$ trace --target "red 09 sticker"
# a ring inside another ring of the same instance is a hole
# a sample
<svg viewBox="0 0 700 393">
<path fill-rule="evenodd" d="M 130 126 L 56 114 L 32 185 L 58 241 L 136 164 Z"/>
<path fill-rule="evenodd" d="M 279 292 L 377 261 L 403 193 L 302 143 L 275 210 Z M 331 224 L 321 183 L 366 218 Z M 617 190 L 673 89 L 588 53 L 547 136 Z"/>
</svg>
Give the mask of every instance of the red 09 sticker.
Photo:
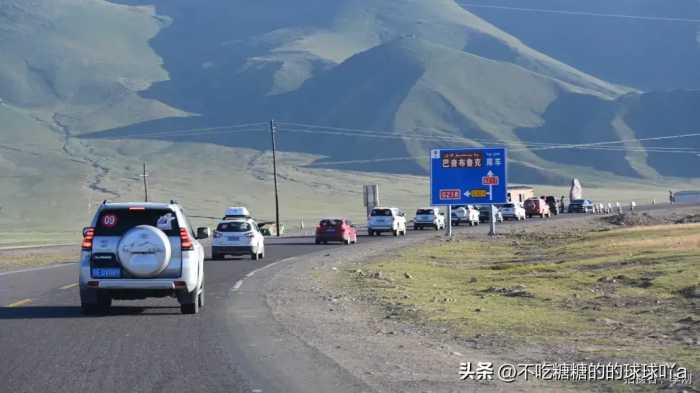
<svg viewBox="0 0 700 393">
<path fill-rule="evenodd" d="M 107 214 L 102 217 L 102 224 L 104 227 L 111 228 L 116 226 L 117 222 L 117 216 L 113 214 Z"/>
</svg>

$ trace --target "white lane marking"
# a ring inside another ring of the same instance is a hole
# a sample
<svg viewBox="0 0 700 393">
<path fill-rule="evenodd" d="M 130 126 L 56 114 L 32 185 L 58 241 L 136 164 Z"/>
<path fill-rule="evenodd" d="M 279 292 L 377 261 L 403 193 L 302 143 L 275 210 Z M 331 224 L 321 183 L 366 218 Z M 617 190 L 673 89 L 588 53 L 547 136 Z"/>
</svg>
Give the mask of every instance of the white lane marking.
<svg viewBox="0 0 700 393">
<path fill-rule="evenodd" d="M 14 274 L 28 272 L 43 270 L 53 269 L 56 268 L 69 266 L 78 264 L 77 262 L 74 262 L 70 263 L 66 263 L 41 267 L 23 269 L 19 270 L 15 270 L 6 272 L 0 272 L 0 276 L 4 276 Z"/>
<path fill-rule="evenodd" d="M 6 306 L 6 307 L 11 308 L 20 306 L 28 304 L 32 302 L 32 300 L 30 299 L 22 299 L 24 300 L 17 301 Z"/>
<path fill-rule="evenodd" d="M 239 290 L 245 281 L 247 279 L 253 276 L 257 273 L 276 265 L 283 262 L 288 262 L 297 259 L 297 257 L 292 257 L 283 259 L 264 266 L 258 269 L 252 271 L 245 275 L 245 278 L 236 282 L 230 291 L 235 292 Z"/>
<path fill-rule="evenodd" d="M 74 283 L 70 284 L 63 286 L 58 289 L 62 290 L 65 290 L 73 288 L 79 285 L 77 284 L 79 283 Z"/>
<path fill-rule="evenodd" d="M 74 245 L 77 243 L 65 243 L 61 244 L 53 244 L 37 245 L 15 246 L 8 246 L 0 247 L 0 251 L 4 251 L 19 250 L 34 248 L 39 248 L 62 247 Z"/>
</svg>

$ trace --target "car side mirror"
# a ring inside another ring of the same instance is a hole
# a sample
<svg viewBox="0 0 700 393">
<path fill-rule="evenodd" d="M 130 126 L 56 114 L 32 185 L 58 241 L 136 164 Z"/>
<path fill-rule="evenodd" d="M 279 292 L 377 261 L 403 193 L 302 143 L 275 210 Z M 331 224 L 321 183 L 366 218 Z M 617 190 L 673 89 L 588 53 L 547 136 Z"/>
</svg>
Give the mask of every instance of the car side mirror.
<svg viewBox="0 0 700 393">
<path fill-rule="evenodd" d="M 211 235 L 211 229 L 208 227 L 199 227 L 201 228 L 197 228 L 197 233 L 196 238 L 201 240 L 202 239 L 206 239 L 210 237 Z"/>
</svg>

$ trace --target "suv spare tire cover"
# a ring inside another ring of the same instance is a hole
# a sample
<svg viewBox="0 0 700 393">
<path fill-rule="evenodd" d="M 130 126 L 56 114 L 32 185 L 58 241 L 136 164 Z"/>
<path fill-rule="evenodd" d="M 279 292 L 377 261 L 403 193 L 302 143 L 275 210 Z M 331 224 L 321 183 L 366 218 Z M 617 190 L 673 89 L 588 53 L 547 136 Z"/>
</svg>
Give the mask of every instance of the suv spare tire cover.
<svg viewBox="0 0 700 393">
<path fill-rule="evenodd" d="M 129 230 L 122 238 L 118 247 L 118 254 L 119 260 L 123 268 L 136 277 L 154 277 L 161 273 L 167 266 L 170 260 L 172 251 L 169 239 L 164 232 L 159 229 L 152 226 L 142 225 Z"/>
</svg>

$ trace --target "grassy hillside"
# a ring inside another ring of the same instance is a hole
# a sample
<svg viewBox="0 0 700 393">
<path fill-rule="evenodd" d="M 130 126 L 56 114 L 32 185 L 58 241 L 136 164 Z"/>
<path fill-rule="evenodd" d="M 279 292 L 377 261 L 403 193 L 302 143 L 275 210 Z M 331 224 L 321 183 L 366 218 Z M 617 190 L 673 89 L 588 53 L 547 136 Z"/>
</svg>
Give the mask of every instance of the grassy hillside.
<svg viewBox="0 0 700 393">
<path fill-rule="evenodd" d="M 533 48 L 579 69 L 605 80 L 645 90 L 700 89 L 700 42 L 698 38 L 699 27 L 697 23 L 679 21 L 657 20 L 525 11 L 514 9 L 472 7 L 467 4 L 480 4 L 488 6 L 558 10 L 609 15 L 623 15 L 647 17 L 661 17 L 700 20 L 700 3 L 694 0 L 665 1 L 661 0 L 591 0 L 583 2 L 576 0 L 491 0 L 487 1 L 461 1 L 466 9 L 509 33 L 514 35 Z"/>
<path fill-rule="evenodd" d="M 344 213 L 362 219 L 361 184 L 382 183 L 387 202 L 411 208 L 426 204 L 425 155 L 432 147 L 506 144 L 511 148 L 510 181 L 564 187 L 573 175 L 598 188 L 600 197 L 613 193 L 608 185 L 629 188 L 629 198 L 650 199 L 695 177 L 693 157 L 686 157 L 681 171 L 673 169 L 673 163 L 643 151 L 652 144 L 624 143 L 627 151 L 538 149 L 548 143 L 581 143 L 671 134 L 696 125 L 694 92 L 640 94 L 633 89 L 601 80 L 540 52 L 466 10 L 455 1 L 307 0 L 292 2 L 213 0 L 198 5 L 188 0 L 8 0 L 0 3 L 0 164 L 2 174 L 0 224 L 22 237 L 28 231 L 66 231 L 68 238 L 77 234 L 101 199 L 129 200 L 142 198 L 140 167 L 145 160 L 151 169 L 152 195 L 160 200 L 178 199 L 203 216 L 218 216 L 225 205 L 248 204 L 262 217 L 272 217 L 267 119 L 278 119 L 285 220 Z M 232 131 L 210 127 L 243 123 L 256 123 Z"/>
</svg>

